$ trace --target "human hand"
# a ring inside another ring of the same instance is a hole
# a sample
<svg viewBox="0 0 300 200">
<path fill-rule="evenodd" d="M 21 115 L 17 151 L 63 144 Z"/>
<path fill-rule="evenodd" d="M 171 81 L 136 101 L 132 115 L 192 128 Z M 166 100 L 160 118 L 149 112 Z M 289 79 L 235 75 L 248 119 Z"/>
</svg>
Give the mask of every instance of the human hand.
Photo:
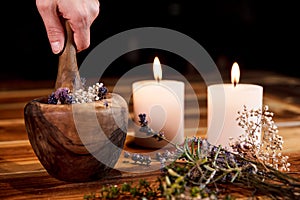
<svg viewBox="0 0 300 200">
<path fill-rule="evenodd" d="M 74 34 L 74 40 L 77 52 L 79 52 L 88 48 L 90 44 L 90 27 L 96 18 L 99 14 L 100 10 L 100 5 L 99 0 L 36 0 L 36 5 L 44 23 L 53 54 L 58 54 L 63 50 L 65 41 L 65 33 L 64 26 L 61 22 L 62 18 L 63 19 L 68 21 L 72 30 Z"/>
</svg>

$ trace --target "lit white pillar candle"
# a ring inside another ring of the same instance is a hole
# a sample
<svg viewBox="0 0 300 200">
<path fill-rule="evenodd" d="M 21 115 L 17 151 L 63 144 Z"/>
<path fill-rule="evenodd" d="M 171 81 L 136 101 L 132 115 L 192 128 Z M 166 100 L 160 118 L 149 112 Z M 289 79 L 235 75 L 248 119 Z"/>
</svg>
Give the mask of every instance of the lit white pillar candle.
<svg viewBox="0 0 300 200">
<path fill-rule="evenodd" d="M 249 109 L 261 109 L 263 101 L 263 87 L 258 85 L 250 84 L 238 84 L 240 75 L 239 65 L 235 62 L 232 67 L 231 74 L 231 84 L 216 84 L 208 86 L 207 107 L 208 123 L 207 138 L 210 143 L 216 145 L 221 145 L 230 148 L 229 146 L 230 138 L 237 139 L 242 134 L 246 131 L 240 127 L 237 120 L 238 116 L 238 111 L 242 111 L 245 105 Z M 258 142 L 260 141 L 260 134 L 261 133 L 257 132 Z"/>
<path fill-rule="evenodd" d="M 153 71 L 155 80 L 145 80 L 134 82 L 132 86 L 133 92 L 133 106 L 134 120 L 137 125 L 135 129 L 135 143 L 141 146 L 152 148 L 162 148 L 168 144 L 164 141 L 158 141 L 142 132 L 138 132 L 139 126 L 139 120 L 138 115 L 144 113 L 145 113 L 147 118 L 149 127 L 157 132 L 162 131 L 167 139 L 176 144 L 182 144 L 184 141 L 184 84 L 182 81 L 172 80 L 162 80 L 162 72 L 161 65 L 158 58 L 155 57 L 153 65 Z"/>
</svg>

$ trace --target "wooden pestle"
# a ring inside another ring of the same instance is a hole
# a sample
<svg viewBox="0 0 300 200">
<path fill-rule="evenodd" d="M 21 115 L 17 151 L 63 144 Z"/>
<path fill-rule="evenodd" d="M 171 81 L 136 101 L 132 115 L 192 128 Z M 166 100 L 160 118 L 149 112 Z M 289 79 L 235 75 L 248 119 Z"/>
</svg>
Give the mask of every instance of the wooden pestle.
<svg viewBox="0 0 300 200">
<path fill-rule="evenodd" d="M 70 89 L 72 91 L 78 89 L 83 88 L 78 69 L 77 61 L 76 56 L 76 49 L 73 37 L 73 32 L 68 21 L 65 21 L 66 40 L 65 45 L 63 51 L 59 56 L 58 71 L 55 86 L 55 90 L 62 87 L 66 88 L 66 87 Z"/>
</svg>

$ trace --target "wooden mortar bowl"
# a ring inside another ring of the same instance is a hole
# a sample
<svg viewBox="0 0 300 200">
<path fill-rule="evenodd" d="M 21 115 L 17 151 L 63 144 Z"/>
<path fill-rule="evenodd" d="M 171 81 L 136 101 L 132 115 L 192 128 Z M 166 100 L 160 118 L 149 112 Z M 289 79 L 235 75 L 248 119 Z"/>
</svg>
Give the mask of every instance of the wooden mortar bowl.
<svg viewBox="0 0 300 200">
<path fill-rule="evenodd" d="M 43 97 L 35 99 L 27 103 L 24 109 L 24 116 L 26 129 L 28 134 L 29 140 L 36 155 L 41 163 L 50 175 L 60 180 L 72 182 L 86 182 L 100 179 L 106 175 L 115 165 L 118 160 L 124 145 L 128 124 L 128 110 L 126 102 L 122 97 L 117 94 L 110 93 L 105 101 L 109 103 L 107 108 L 102 101 L 96 101 L 92 103 L 74 104 L 63 104 L 59 105 L 47 104 L 47 97 Z"/>
</svg>

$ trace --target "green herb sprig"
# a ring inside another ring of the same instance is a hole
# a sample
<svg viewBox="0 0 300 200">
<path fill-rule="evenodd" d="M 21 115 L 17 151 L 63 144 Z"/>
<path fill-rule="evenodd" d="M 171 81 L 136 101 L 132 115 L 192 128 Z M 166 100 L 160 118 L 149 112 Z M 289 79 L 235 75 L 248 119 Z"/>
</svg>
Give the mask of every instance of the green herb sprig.
<svg viewBox="0 0 300 200">
<path fill-rule="evenodd" d="M 292 176 L 288 173 L 290 164 L 287 163 L 287 157 L 283 156 L 279 150 L 282 150 L 282 137 L 278 135 L 278 131 L 272 119 L 273 114 L 265 106 L 264 110 L 252 110 L 248 111 L 245 106 L 243 111 L 239 113 L 238 123 L 245 128 L 247 134 L 243 134 L 239 141 L 232 143 L 233 151 L 229 151 L 226 147 L 211 145 L 207 140 L 199 137 L 186 138 L 183 145 L 169 143 L 174 146 L 177 157 L 170 164 L 163 167 L 163 172 L 158 178 L 158 184 L 152 186 L 139 183 L 140 186 L 135 187 L 133 184 L 126 185 L 129 190 L 122 189 L 125 185 L 117 186 L 111 186 L 106 194 L 110 194 L 114 191 L 118 191 L 117 196 L 127 195 L 141 199 L 153 199 L 161 198 L 169 200 L 178 199 L 234 199 L 227 191 L 229 187 L 246 189 L 253 198 L 259 195 L 267 197 L 271 199 L 300 199 L 300 179 Z M 141 127 L 140 131 L 152 136 L 159 141 L 163 140 L 169 142 L 160 132 L 155 132 L 148 126 L 148 122 L 145 114 L 139 114 Z M 263 139 L 262 146 L 257 145 L 255 139 L 255 132 L 257 127 L 263 127 Z M 274 160 L 264 159 L 270 150 L 278 158 L 284 158 L 281 161 L 284 167 L 279 167 Z M 260 118 L 254 122 L 251 121 L 253 116 Z M 97 199 L 95 195 L 91 195 L 89 199 Z M 153 193 L 147 193 L 150 187 Z M 113 195 L 106 195 L 106 200 Z M 275 143 L 270 138 L 276 138 Z"/>
<path fill-rule="evenodd" d="M 149 184 L 151 183 L 144 179 L 140 179 L 138 183 L 136 184 L 129 182 L 122 183 L 121 185 L 111 185 L 103 186 L 97 193 L 93 193 L 84 195 L 84 200 L 113 199 L 147 199 L 152 200 L 163 197 L 161 191 L 161 187 L 158 187 L 159 184 Z M 156 182 L 160 182 L 159 178 Z"/>
</svg>

